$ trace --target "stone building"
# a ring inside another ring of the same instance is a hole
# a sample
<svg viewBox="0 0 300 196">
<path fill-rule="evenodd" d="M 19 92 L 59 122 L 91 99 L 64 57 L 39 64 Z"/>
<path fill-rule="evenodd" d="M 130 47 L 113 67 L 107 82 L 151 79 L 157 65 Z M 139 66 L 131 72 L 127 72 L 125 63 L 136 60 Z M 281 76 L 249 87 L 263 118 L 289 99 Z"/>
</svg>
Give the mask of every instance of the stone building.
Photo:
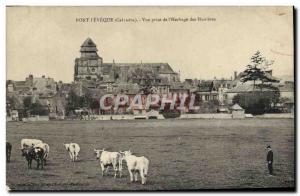
<svg viewBox="0 0 300 196">
<path fill-rule="evenodd" d="M 81 46 L 80 52 L 81 54 L 80 58 L 75 58 L 74 77 L 74 82 L 80 82 L 85 81 L 85 84 L 89 84 L 90 88 L 96 88 L 99 84 L 103 85 L 104 84 L 110 85 L 114 83 L 137 83 L 142 86 L 143 85 L 148 85 L 149 82 L 158 86 L 166 86 L 165 81 L 166 80 L 170 83 L 175 82 L 179 82 L 179 74 L 174 71 L 168 63 L 117 63 L 113 61 L 112 63 L 103 63 L 103 59 L 98 55 L 98 51 L 95 43 L 88 37 Z M 140 78 L 134 76 L 143 76 Z"/>
</svg>

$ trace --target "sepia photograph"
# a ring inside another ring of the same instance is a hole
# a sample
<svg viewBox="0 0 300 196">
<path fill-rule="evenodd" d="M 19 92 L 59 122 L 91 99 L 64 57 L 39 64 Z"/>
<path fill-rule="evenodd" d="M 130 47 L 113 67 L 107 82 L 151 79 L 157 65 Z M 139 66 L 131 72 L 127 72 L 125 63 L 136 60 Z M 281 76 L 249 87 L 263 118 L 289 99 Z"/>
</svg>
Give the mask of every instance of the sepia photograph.
<svg viewBox="0 0 300 196">
<path fill-rule="evenodd" d="M 296 191 L 296 141 L 295 102 L 294 11 L 294 6 L 6 6 L 6 131 L 6 189 L 13 192 L 36 191 L 245 191 Z"/>
</svg>

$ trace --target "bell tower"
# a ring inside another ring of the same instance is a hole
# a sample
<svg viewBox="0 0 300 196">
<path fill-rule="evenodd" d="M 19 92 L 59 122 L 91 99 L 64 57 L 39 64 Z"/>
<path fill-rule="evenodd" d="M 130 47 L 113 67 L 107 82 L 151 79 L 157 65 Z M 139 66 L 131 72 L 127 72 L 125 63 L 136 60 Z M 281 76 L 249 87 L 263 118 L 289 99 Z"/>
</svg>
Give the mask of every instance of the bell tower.
<svg viewBox="0 0 300 196">
<path fill-rule="evenodd" d="M 83 43 L 81 46 L 80 51 L 80 58 L 76 58 L 75 60 L 74 75 L 74 81 L 87 80 L 93 81 L 97 81 L 101 75 L 101 68 L 103 61 L 103 59 L 97 54 L 98 50 L 96 45 L 92 40 L 91 38 L 87 38 Z"/>
</svg>

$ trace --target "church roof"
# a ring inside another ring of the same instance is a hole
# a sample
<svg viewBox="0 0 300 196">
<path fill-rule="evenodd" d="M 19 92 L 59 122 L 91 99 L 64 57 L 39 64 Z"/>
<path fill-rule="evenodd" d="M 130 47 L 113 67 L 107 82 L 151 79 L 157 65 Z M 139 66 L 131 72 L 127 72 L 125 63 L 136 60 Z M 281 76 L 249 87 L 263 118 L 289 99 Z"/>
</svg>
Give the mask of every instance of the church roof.
<svg viewBox="0 0 300 196">
<path fill-rule="evenodd" d="M 87 38 L 81 46 L 80 52 L 96 52 L 98 51 L 96 45 L 92 40 L 91 38 Z"/>
<path fill-rule="evenodd" d="M 171 67 L 168 63 L 114 63 L 114 65 L 118 67 L 139 68 L 150 68 L 156 71 L 160 74 L 175 74 L 174 70 Z M 109 67 L 113 65 L 113 63 L 105 63 L 102 65 Z"/>
<path fill-rule="evenodd" d="M 82 47 L 96 47 L 96 45 L 92 40 L 91 38 L 87 38 L 83 43 L 81 46 Z"/>
<path fill-rule="evenodd" d="M 198 86 L 198 90 L 196 91 L 201 92 L 211 92 L 213 88 L 213 82 L 211 81 L 205 81 L 201 82 Z"/>
</svg>

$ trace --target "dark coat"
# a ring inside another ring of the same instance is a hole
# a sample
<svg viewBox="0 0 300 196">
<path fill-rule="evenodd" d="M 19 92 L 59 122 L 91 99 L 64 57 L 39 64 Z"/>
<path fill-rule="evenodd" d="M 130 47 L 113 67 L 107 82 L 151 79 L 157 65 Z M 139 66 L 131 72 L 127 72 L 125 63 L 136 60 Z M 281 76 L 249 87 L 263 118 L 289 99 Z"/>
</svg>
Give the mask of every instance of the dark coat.
<svg viewBox="0 0 300 196">
<path fill-rule="evenodd" d="M 267 157 L 267 162 L 271 162 L 272 164 L 273 160 L 273 153 L 271 149 L 269 152 L 268 150 Z"/>
</svg>

